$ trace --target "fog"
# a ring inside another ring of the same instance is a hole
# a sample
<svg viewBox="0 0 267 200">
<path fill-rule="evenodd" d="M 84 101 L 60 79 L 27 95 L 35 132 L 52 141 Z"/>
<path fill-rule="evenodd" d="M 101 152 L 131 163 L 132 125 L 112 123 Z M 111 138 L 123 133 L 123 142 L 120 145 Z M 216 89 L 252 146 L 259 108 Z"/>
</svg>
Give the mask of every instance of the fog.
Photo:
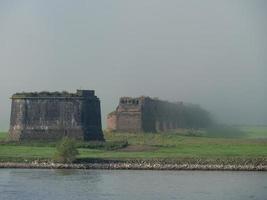
<svg viewBox="0 0 267 200">
<path fill-rule="evenodd" d="M 123 0 L 103 1 L 34 0 L 20 1 L 0 0 L 0 103 L 0 130 L 8 130 L 11 104 L 9 97 L 15 92 L 30 91 L 59 91 L 66 90 L 74 93 L 76 89 L 94 89 L 101 100 L 103 124 L 105 128 L 105 115 L 115 109 L 120 96 L 136 96 L 145 95 L 171 101 L 182 101 L 198 104 L 211 112 L 215 119 L 221 123 L 232 124 L 267 124 L 267 2 L 258 0 L 249 1 L 243 0 L 227 0 L 223 1 L 211 0 L 194 1 L 162 0 Z"/>
</svg>

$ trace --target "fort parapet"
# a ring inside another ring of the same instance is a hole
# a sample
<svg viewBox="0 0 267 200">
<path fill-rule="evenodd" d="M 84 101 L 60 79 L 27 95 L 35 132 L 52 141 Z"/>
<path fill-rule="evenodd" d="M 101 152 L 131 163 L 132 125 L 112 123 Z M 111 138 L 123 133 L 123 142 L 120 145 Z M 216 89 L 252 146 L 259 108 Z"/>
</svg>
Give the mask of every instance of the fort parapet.
<svg viewBox="0 0 267 200">
<path fill-rule="evenodd" d="M 104 140 L 103 136 L 101 122 L 101 118 L 100 101 L 93 90 L 77 90 L 76 93 L 61 92 L 17 93 L 11 97 L 12 102 L 9 135 L 10 140 L 27 140 L 31 139 L 46 140 L 54 140 L 66 136 L 77 139 L 84 140 Z"/>
<path fill-rule="evenodd" d="M 109 131 L 128 132 L 162 132 L 179 128 L 202 128 L 208 126 L 211 122 L 209 117 L 209 113 L 202 109 L 197 105 L 188 104 L 188 105 L 182 102 L 178 102 L 174 103 L 153 98 L 147 97 L 139 97 L 135 98 L 129 97 L 121 97 L 118 105 L 115 111 L 111 112 L 107 117 L 107 127 Z"/>
</svg>

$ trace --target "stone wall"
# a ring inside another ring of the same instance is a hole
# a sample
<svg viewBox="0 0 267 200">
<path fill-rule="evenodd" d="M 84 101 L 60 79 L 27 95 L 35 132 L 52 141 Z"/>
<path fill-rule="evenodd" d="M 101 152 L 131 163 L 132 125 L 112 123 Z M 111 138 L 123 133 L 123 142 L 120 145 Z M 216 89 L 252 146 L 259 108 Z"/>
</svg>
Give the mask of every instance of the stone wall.
<svg viewBox="0 0 267 200">
<path fill-rule="evenodd" d="M 114 131 L 125 132 L 159 132 L 173 130 L 179 128 L 202 128 L 207 126 L 211 121 L 209 117 L 209 113 L 199 107 L 200 106 L 189 104 L 185 104 L 181 102 L 176 102 L 174 103 L 157 99 L 153 99 L 149 97 L 142 97 L 136 98 L 126 97 L 122 97 L 118 106 L 115 111 L 109 114 L 107 118 L 107 126 L 108 130 Z"/>
<path fill-rule="evenodd" d="M 110 131 L 116 131 L 117 129 L 117 115 L 114 113 L 110 113 L 108 117 L 107 118 L 107 127 L 108 127 Z"/>
<path fill-rule="evenodd" d="M 77 91 L 76 95 L 53 95 L 49 94 L 45 96 L 41 95 L 34 95 L 27 93 L 23 95 L 13 95 L 12 99 L 12 103 L 10 125 L 9 135 L 11 140 L 25 140 L 30 139 L 51 140 L 58 139 L 64 136 L 66 136 L 78 139 L 91 140 L 103 140 L 103 135 L 101 125 L 100 100 L 94 95 L 93 91 Z"/>
<path fill-rule="evenodd" d="M 148 97 L 130 98 L 132 97 L 122 97 L 118 106 L 115 111 L 109 114 L 107 118 L 107 125 L 108 129 L 112 131 L 131 132 L 153 132 L 170 130 L 175 128 L 174 124 L 177 124 L 177 120 L 174 118 L 176 110 L 170 106 L 173 103 L 165 102 L 156 99 L 152 99 Z M 171 108 L 167 109 L 168 105 Z M 177 105 L 173 106 L 176 108 Z"/>
<path fill-rule="evenodd" d="M 108 129 L 112 131 L 131 132 L 138 132 L 142 131 L 142 110 L 140 102 L 138 99 L 126 98 L 121 98 L 120 101 L 119 105 L 116 110 L 112 113 L 109 114 L 107 118 L 107 125 Z"/>
<path fill-rule="evenodd" d="M 173 130 L 179 127 L 179 123 L 182 113 L 183 108 L 183 104 L 181 102 L 173 103 L 157 99 L 153 99 L 149 97 L 145 98 L 143 102 L 142 113 L 142 119 L 143 125 L 142 123 L 143 131 L 146 132 L 159 132 Z"/>
</svg>

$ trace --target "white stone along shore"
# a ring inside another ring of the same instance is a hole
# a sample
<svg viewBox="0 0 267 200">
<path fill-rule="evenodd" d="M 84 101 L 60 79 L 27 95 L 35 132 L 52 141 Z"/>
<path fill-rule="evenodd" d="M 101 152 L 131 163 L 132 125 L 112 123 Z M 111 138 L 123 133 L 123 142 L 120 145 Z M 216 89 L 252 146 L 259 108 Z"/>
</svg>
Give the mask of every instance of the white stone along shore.
<svg viewBox="0 0 267 200">
<path fill-rule="evenodd" d="M 143 163 L 134 163 L 120 162 L 94 163 L 72 164 L 64 164 L 48 162 L 38 163 L 40 162 L 25 163 L 5 162 L 0 163 L 0 168 L 22 168 L 55 169 L 97 169 L 120 170 L 216 170 L 239 171 L 267 171 L 267 165 L 243 165 L 217 164 L 219 165 L 213 164 L 173 164 L 151 163 L 147 162 Z"/>
</svg>

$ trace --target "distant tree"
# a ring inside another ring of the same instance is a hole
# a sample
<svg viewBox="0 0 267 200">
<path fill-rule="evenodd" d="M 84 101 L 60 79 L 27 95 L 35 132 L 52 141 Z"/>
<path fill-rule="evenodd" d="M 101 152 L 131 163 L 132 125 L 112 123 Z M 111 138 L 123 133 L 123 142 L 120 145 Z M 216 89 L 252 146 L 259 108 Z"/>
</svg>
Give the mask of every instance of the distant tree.
<svg viewBox="0 0 267 200">
<path fill-rule="evenodd" d="M 56 147 L 56 152 L 54 156 L 54 160 L 57 162 L 64 163 L 72 163 L 76 158 L 79 153 L 77 149 L 75 144 L 75 140 L 73 139 L 67 138 L 69 137 L 64 137 L 59 143 Z"/>
</svg>

